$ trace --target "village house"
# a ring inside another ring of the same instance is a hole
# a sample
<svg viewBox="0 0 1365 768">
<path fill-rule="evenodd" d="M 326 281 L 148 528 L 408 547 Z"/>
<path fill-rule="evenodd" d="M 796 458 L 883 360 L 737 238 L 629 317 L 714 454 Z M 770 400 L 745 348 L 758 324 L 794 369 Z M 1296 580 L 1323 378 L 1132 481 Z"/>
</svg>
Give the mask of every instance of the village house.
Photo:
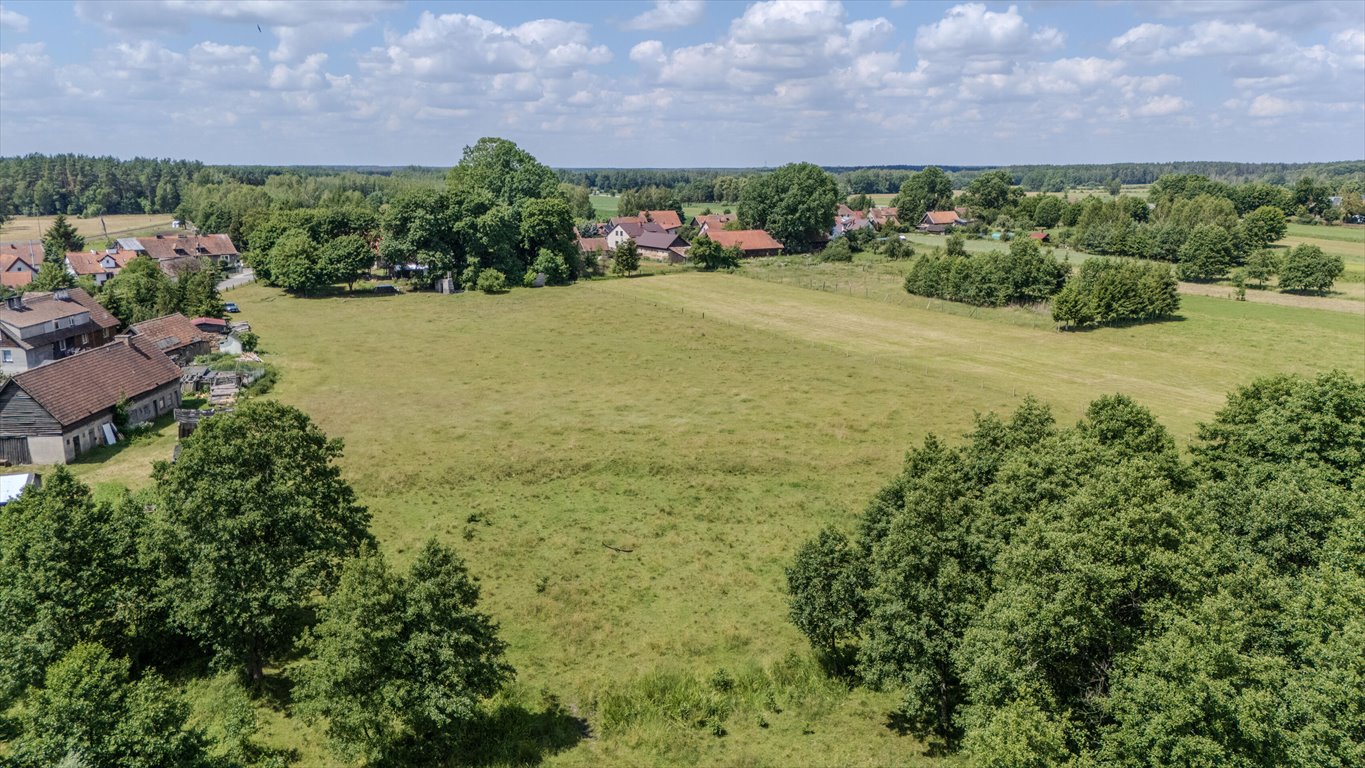
<svg viewBox="0 0 1365 768">
<path fill-rule="evenodd" d="M 31 283 L 43 260 L 43 248 L 41 242 L 30 241 L 26 242 L 8 242 L 0 244 L 0 286 L 14 290 L 19 290 Z"/>
<path fill-rule="evenodd" d="M 916 227 L 920 232 L 943 234 L 950 227 L 964 226 L 970 222 L 965 218 L 965 214 L 957 210 L 949 210 L 947 211 L 929 211 L 925 213 Z"/>
<path fill-rule="evenodd" d="M 681 228 L 682 224 L 681 219 L 676 211 L 670 210 L 661 210 L 657 211 L 641 211 L 638 218 L 642 219 L 645 222 L 655 224 L 659 226 L 666 232 L 675 233 Z"/>
<path fill-rule="evenodd" d="M 708 227 L 719 230 L 724 228 L 728 224 L 736 220 L 736 216 L 732 214 L 708 214 L 697 216 L 693 218 L 691 223 L 698 233 L 705 233 Z"/>
<path fill-rule="evenodd" d="M 622 242 L 628 239 L 638 239 L 644 232 L 665 232 L 660 225 L 648 222 L 643 223 L 625 221 L 614 224 L 612 229 L 608 232 L 605 238 L 608 249 L 613 250 Z"/>
<path fill-rule="evenodd" d="M 782 244 L 773 239 L 769 233 L 763 230 L 737 230 L 731 231 L 717 230 L 706 234 L 711 239 L 725 248 L 738 247 L 744 257 L 754 257 L 779 255 L 783 248 Z"/>
<path fill-rule="evenodd" d="M 50 292 L 32 292 L 8 297 L 0 307 L 0 373 L 13 374 L 32 369 L 75 353 L 79 350 L 102 346 L 113 338 L 120 322 L 81 288 L 73 288 Z"/>
<path fill-rule="evenodd" d="M 673 264 L 681 263 L 686 260 L 686 251 L 689 244 L 676 234 L 669 232 L 644 232 L 635 240 L 641 257 Z"/>
<path fill-rule="evenodd" d="M 895 224 L 899 223 L 898 216 L 898 208 L 887 206 L 885 207 L 873 207 L 867 213 L 867 217 L 872 223 L 875 228 L 880 229 L 889 224 Z"/>
<path fill-rule="evenodd" d="M 873 224 L 862 212 L 852 209 L 845 204 L 840 203 L 835 214 L 833 226 L 830 237 L 837 237 L 856 230 L 872 228 Z"/>
<path fill-rule="evenodd" d="M 1041 243 L 1046 243 L 1050 242 L 1050 238 L 1049 233 L 1045 232 L 1034 231 L 1029 233 L 1029 238 L 1039 241 Z"/>
<path fill-rule="evenodd" d="M 211 353 L 216 349 L 221 337 L 218 333 L 202 330 L 182 314 L 176 313 L 134 324 L 129 329 L 130 333 L 144 340 L 152 343 L 178 365 L 184 367 L 192 363 L 195 357 Z"/>
<path fill-rule="evenodd" d="M 98 286 L 115 276 L 133 258 L 133 254 L 111 248 L 101 253 L 95 250 L 87 252 L 68 252 L 65 257 L 68 271 L 79 277 L 91 277 Z"/>
<path fill-rule="evenodd" d="M 132 252 L 133 256 L 142 255 L 150 257 L 169 275 L 175 276 L 186 269 L 196 269 L 201 259 L 208 259 L 225 271 L 231 271 L 240 267 L 240 255 L 227 234 L 194 235 L 182 233 L 164 233 L 149 237 L 120 238 L 117 243 L 120 250 Z"/>
<path fill-rule="evenodd" d="M 117 410 L 127 415 L 127 425 L 137 425 L 172 411 L 180 404 L 180 368 L 150 341 L 125 333 L 110 343 L 16 375 L 0 386 L 0 458 L 15 464 L 65 464 L 94 447 L 112 442 L 115 438 L 114 422 Z"/>
</svg>

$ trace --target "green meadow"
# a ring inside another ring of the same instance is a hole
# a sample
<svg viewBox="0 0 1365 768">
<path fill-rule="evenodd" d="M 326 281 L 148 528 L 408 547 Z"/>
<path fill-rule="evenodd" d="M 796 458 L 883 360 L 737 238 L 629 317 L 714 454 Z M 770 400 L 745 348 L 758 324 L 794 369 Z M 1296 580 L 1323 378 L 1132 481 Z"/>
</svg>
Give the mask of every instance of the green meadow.
<svg viewBox="0 0 1365 768">
<path fill-rule="evenodd" d="M 804 266 L 772 259 L 727 275 L 679 271 L 495 296 L 414 294 L 296 299 L 257 284 L 231 292 L 282 376 L 272 396 L 306 410 L 329 434 L 345 439 L 344 473 L 374 516 L 373 529 L 388 553 L 401 564 L 430 536 L 454 544 L 483 582 L 483 605 L 499 621 L 519 678 L 491 707 L 511 714 L 505 743 L 490 745 L 485 764 L 797 766 L 949 765 L 888 725 L 896 696 L 846 688 L 819 673 L 803 639 L 786 619 L 783 570 L 798 545 L 827 524 L 850 528 L 869 497 L 898 470 L 905 450 L 931 432 L 954 437 L 971 427 L 973 413 L 1010 409 L 1029 393 L 1049 403 L 1061 420 L 1073 420 L 1098 395 L 1124 391 L 1150 407 L 1183 443 L 1221 405 L 1228 390 L 1266 372 L 1340 369 L 1365 378 L 1365 323 L 1352 314 L 1187 296 L 1174 322 L 1058 334 L 1046 316 L 1024 309 L 978 310 L 908 297 L 897 287 L 896 264 Z M 170 428 L 76 471 L 91 482 L 143 484 L 150 460 L 166 457 L 174 440 Z M 303 766 L 334 765 L 317 731 L 289 717 L 282 699 L 259 702 L 271 745 L 296 750 Z M 200 716 L 210 723 L 220 681 L 189 683 Z"/>
</svg>

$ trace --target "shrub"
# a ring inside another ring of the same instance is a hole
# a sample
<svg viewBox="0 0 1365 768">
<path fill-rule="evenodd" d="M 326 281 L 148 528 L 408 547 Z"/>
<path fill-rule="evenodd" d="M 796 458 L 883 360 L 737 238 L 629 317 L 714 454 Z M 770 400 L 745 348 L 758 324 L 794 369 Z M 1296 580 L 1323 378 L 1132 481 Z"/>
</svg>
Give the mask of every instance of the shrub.
<svg viewBox="0 0 1365 768">
<path fill-rule="evenodd" d="M 547 285 L 562 285 L 571 282 L 573 276 L 569 264 L 560 253 L 542 248 L 539 252 L 531 267 L 532 273 L 545 273 Z"/>
<path fill-rule="evenodd" d="M 853 250 L 846 236 L 835 239 L 820 252 L 820 256 L 823 261 L 832 262 L 851 262 L 853 257 Z"/>
<path fill-rule="evenodd" d="M 507 291 L 507 282 L 505 277 L 502 272 L 489 268 L 479 272 L 476 286 L 478 290 L 488 294 L 501 293 Z"/>
<path fill-rule="evenodd" d="M 258 348 L 259 336 L 253 332 L 248 331 L 240 334 L 239 339 L 244 352 L 253 352 Z"/>
</svg>

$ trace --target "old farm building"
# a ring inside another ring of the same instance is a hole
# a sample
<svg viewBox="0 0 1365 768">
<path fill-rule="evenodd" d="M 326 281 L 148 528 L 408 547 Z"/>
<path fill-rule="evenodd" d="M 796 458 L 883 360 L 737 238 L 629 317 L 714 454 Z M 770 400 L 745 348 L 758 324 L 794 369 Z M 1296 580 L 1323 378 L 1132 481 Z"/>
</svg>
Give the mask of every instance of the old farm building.
<svg viewBox="0 0 1365 768">
<path fill-rule="evenodd" d="M 18 374 L 0 386 L 0 458 L 15 464 L 64 464 L 93 447 L 111 442 L 116 409 L 121 403 L 130 425 L 135 425 L 172 411 L 180 402 L 180 368 L 150 340 L 126 334 L 118 336 L 112 343 Z"/>
</svg>

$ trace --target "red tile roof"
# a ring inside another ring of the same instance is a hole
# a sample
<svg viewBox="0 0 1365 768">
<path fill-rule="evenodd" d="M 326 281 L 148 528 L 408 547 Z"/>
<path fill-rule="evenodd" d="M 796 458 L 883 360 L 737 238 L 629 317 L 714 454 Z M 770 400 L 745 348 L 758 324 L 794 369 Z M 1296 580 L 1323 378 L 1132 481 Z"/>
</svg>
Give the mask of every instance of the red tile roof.
<svg viewBox="0 0 1365 768">
<path fill-rule="evenodd" d="M 1050 239 L 1049 233 L 1045 232 L 1031 232 L 1028 236 L 1032 239 L 1042 240 L 1046 240 Z"/>
<path fill-rule="evenodd" d="M 10 383 L 23 389 L 63 426 L 68 426 L 112 407 L 125 398 L 135 398 L 180 379 L 181 372 L 178 366 L 149 341 L 134 337 L 123 337 L 111 343 L 15 375 Z"/>
<path fill-rule="evenodd" d="M 134 324 L 130 329 L 137 337 L 150 341 L 167 354 L 201 341 L 206 341 L 214 345 L 221 336 L 200 329 L 183 314 L 176 313 Z"/>
<path fill-rule="evenodd" d="M 958 212 L 950 210 L 948 211 L 930 211 L 925 214 L 931 224 L 942 225 L 951 225 L 956 223 L 959 219 Z"/>
<path fill-rule="evenodd" d="M 81 252 L 67 252 L 66 261 L 78 276 L 102 274 L 106 272 L 118 273 L 135 255 L 131 252 L 119 252 L 108 254 L 100 252 L 79 251 Z M 107 256 L 112 256 L 117 266 L 110 270 L 106 269 L 100 262 Z"/>
<path fill-rule="evenodd" d="M 581 252 L 586 253 L 605 251 L 607 250 L 607 242 L 605 237 L 585 238 L 580 236 L 578 239 L 578 245 Z"/>
<path fill-rule="evenodd" d="M 707 236 L 724 247 L 730 247 L 737 246 L 743 251 L 779 250 L 784 247 L 774 239 L 765 230 L 736 230 L 732 231 L 720 230 L 708 231 Z"/>
<path fill-rule="evenodd" d="M 34 273 L 26 270 L 24 271 L 0 271 L 0 285 L 10 288 L 18 288 L 31 284 Z"/>
<path fill-rule="evenodd" d="M 640 217 L 648 221 L 658 224 L 666 230 L 674 230 L 682 226 L 681 219 L 675 210 L 660 210 L 658 211 L 640 211 Z"/>
<path fill-rule="evenodd" d="M 164 234 L 148 237 L 134 238 L 145 253 L 157 261 L 171 260 L 188 257 L 198 257 L 237 256 L 238 252 L 228 235 L 224 234 L 193 235 L 183 234 Z M 126 243 L 126 239 L 119 242 Z"/>
<path fill-rule="evenodd" d="M 708 225 L 714 229 L 721 229 L 728 223 L 735 220 L 736 216 L 732 214 L 709 214 L 696 216 L 693 220 L 695 225 L 699 230 L 704 225 Z"/>
</svg>

